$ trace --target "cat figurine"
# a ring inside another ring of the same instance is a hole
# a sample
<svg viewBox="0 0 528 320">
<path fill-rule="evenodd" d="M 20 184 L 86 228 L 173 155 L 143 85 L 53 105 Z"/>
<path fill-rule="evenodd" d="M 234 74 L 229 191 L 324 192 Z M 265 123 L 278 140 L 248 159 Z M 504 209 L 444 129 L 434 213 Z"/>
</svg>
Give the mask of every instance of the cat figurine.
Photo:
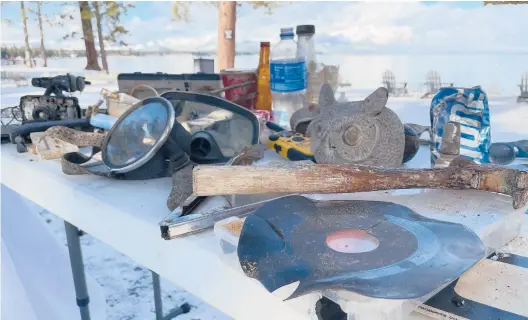
<svg viewBox="0 0 528 320">
<path fill-rule="evenodd" d="M 388 89 L 380 87 L 362 101 L 336 102 L 331 86 L 324 84 L 319 95 L 318 113 L 308 126 L 306 134 L 311 138 L 310 147 L 317 163 L 346 164 L 355 164 L 385 167 L 401 167 L 405 144 L 404 127 L 398 116 L 390 109 L 385 106 L 388 100 Z"/>
</svg>

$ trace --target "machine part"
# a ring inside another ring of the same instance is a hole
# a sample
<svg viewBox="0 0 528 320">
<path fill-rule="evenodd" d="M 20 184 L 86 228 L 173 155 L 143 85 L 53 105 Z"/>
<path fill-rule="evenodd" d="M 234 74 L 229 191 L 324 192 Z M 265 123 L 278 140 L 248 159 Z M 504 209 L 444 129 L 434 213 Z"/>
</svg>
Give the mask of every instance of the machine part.
<svg viewBox="0 0 528 320">
<path fill-rule="evenodd" d="M 77 98 L 65 96 L 64 91 L 71 93 L 77 91 L 82 92 L 87 84 L 91 84 L 83 77 L 79 77 L 68 74 L 50 78 L 46 77 L 32 79 L 32 85 L 35 87 L 47 88 L 43 95 L 29 95 L 21 97 L 19 106 L 22 116 L 22 124 L 33 121 L 53 121 L 81 119 L 82 113 Z"/>
<path fill-rule="evenodd" d="M 300 196 L 288 196 L 268 202 L 246 218 L 241 233 L 237 251 L 241 266 L 247 276 L 257 279 L 268 291 L 272 292 L 286 285 L 298 282 L 298 286 L 287 299 L 291 299 L 316 290 L 343 289 L 371 297 L 386 299 L 410 299 L 423 296 L 454 280 L 485 256 L 485 248 L 479 237 L 465 225 L 425 218 L 405 206 L 389 202 L 352 200 L 346 201 L 316 201 Z M 358 245 L 357 239 L 362 240 L 362 245 Z"/>
<path fill-rule="evenodd" d="M 379 88 L 362 101 L 339 103 L 335 101 L 333 92 L 328 85 L 324 85 L 320 94 L 320 115 L 312 121 L 308 127 L 308 135 L 311 139 L 311 149 L 317 163 L 344 164 L 348 163 L 384 167 L 399 167 L 402 162 L 405 144 L 404 128 L 398 116 L 391 110 L 386 107 L 389 92 L 384 88 Z"/>
<path fill-rule="evenodd" d="M 53 94 L 58 97 L 60 96 L 64 97 L 64 91 L 71 93 L 78 91 L 80 92 L 84 91 L 85 85 L 89 85 L 92 83 L 84 79 L 86 78 L 67 74 L 65 75 L 61 75 L 49 78 L 50 77 L 33 78 L 31 82 L 34 87 L 47 88 L 43 96 L 49 96 Z"/>
<path fill-rule="evenodd" d="M 203 196 L 245 194 L 282 193 L 347 193 L 397 189 L 431 188 L 436 189 L 478 190 L 505 194 L 512 197 L 513 208 L 517 209 L 525 206 L 528 199 L 528 170 L 493 165 L 423 169 L 403 169 L 399 168 L 385 169 L 368 166 L 352 165 L 292 165 L 288 167 L 261 167 L 243 166 L 239 167 L 211 166 L 199 166 L 193 169 L 193 188 L 194 194 Z"/>
<path fill-rule="evenodd" d="M 21 97 L 19 106 L 22 116 L 22 123 L 34 121 L 48 121 L 69 120 L 80 119 L 82 115 L 80 106 L 76 97 L 72 97 L 37 95 L 29 95 Z"/>
</svg>

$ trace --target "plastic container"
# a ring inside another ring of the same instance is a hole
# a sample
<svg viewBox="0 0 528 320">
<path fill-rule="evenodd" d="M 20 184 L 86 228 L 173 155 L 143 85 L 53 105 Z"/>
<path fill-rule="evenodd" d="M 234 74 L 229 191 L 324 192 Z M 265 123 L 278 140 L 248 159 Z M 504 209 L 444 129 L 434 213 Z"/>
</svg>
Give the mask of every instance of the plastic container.
<svg viewBox="0 0 528 320">
<path fill-rule="evenodd" d="M 304 58 L 306 65 L 306 91 L 305 95 L 308 102 L 313 104 L 317 104 L 320 87 L 318 84 L 317 76 L 318 68 L 316 60 L 316 55 L 314 43 L 315 27 L 314 25 L 300 25 L 296 27 L 296 33 L 298 38 L 297 45 L 297 56 Z"/>
<path fill-rule="evenodd" d="M 281 42 L 272 50 L 270 59 L 271 87 L 273 101 L 272 106 L 272 111 L 273 121 L 279 125 L 289 130 L 290 126 L 289 120 L 292 114 L 297 110 L 303 107 L 304 97 L 304 91 L 306 87 L 305 70 L 305 58 L 297 56 L 297 45 L 294 39 L 293 28 L 281 28 Z"/>
<path fill-rule="evenodd" d="M 225 92 L 225 98 L 246 108 L 249 110 L 255 110 L 256 99 L 257 95 L 257 75 L 256 70 L 250 69 L 242 70 L 244 69 L 225 69 L 220 71 L 221 80 L 224 88 L 230 86 L 244 83 L 252 80 L 254 83 L 244 86 L 227 90 Z"/>
</svg>

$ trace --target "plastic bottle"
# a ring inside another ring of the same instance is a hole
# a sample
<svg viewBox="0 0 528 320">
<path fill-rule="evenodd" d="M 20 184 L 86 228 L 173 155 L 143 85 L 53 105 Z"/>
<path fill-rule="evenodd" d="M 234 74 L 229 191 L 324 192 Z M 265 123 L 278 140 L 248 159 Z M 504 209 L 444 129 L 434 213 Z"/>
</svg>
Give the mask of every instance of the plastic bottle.
<svg viewBox="0 0 528 320">
<path fill-rule="evenodd" d="M 259 64 L 257 72 L 258 76 L 257 81 L 257 95 L 256 110 L 267 111 L 271 113 L 271 109 L 272 99 L 270 85 L 270 63 L 269 59 L 270 55 L 270 42 L 261 42 L 260 47 L 260 55 Z"/>
<path fill-rule="evenodd" d="M 319 91 L 320 89 L 318 85 L 316 56 L 314 44 L 315 26 L 313 25 L 300 25 L 296 27 L 296 33 L 298 38 L 297 47 L 297 56 L 304 58 L 306 65 L 306 100 L 310 103 L 317 104 Z"/>
<path fill-rule="evenodd" d="M 305 62 L 303 57 L 297 57 L 297 45 L 294 40 L 293 28 L 281 28 L 281 42 L 272 50 L 271 55 L 270 69 L 271 75 L 271 88 L 273 101 L 272 108 L 272 116 L 275 123 L 286 129 L 290 129 L 289 119 L 294 112 L 303 106 L 304 96 L 304 92 L 306 84 L 305 77 Z"/>
</svg>

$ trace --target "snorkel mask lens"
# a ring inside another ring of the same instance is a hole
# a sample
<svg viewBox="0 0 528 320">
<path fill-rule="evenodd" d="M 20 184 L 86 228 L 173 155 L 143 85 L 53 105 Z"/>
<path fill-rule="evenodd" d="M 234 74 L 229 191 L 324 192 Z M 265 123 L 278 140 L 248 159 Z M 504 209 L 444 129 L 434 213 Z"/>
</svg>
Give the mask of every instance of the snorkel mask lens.
<svg viewBox="0 0 528 320">
<path fill-rule="evenodd" d="M 139 107 L 131 109 L 120 117 L 113 127 L 107 139 L 103 145 L 103 160 L 106 165 L 115 172 L 127 172 L 137 168 L 149 160 L 168 138 L 173 126 L 175 117 L 174 110 L 169 102 L 162 98 L 147 98 L 141 102 Z"/>
<path fill-rule="evenodd" d="M 259 123 L 257 118 L 253 113 L 238 105 L 216 96 L 184 92 L 166 92 L 162 96 L 172 103 L 176 112 L 176 120 L 191 134 L 190 155 L 192 160 L 197 163 L 213 163 L 226 162 L 244 148 L 258 143 L 259 131 Z"/>
</svg>

